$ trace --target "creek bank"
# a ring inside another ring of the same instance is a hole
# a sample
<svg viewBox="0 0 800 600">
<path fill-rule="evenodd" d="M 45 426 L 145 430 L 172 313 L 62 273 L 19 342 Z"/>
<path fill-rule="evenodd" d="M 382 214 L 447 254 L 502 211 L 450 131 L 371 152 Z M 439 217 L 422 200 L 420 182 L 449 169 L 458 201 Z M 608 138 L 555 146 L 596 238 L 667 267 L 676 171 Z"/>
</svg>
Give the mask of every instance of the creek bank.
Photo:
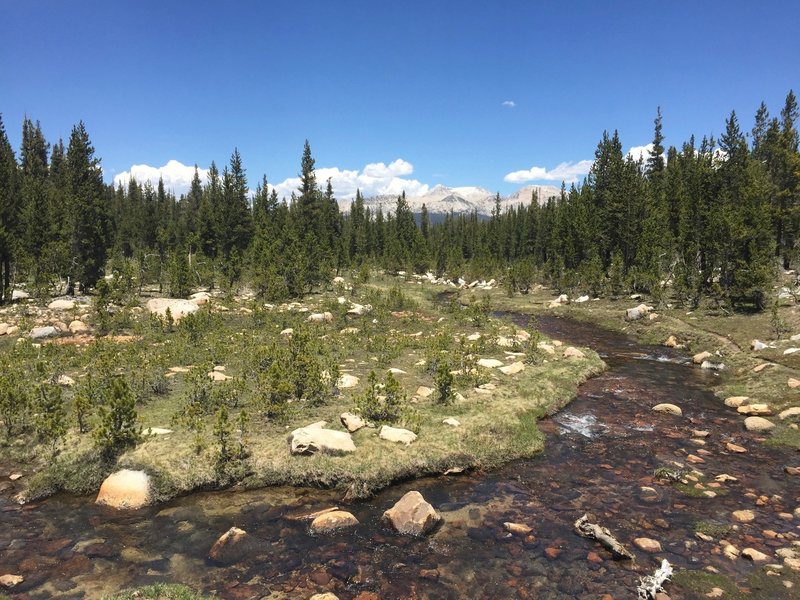
<svg viewBox="0 0 800 600">
<path fill-rule="evenodd" d="M 663 556 L 694 577 L 708 575 L 702 568 L 713 567 L 719 574 L 696 583 L 697 596 L 691 594 L 683 570 L 668 589 L 673 598 L 703 598 L 715 585 L 737 600 L 736 583 L 744 584 L 763 568 L 740 555 L 748 547 L 786 564 L 778 576 L 764 577 L 771 588 L 753 587 L 753 600 L 793 598 L 783 583 L 795 577 L 779 551 L 791 545 L 793 501 L 800 493 L 800 478 L 789 481 L 780 471 L 786 455 L 752 442 L 755 436 L 737 426 L 739 417 L 705 392 L 703 375 L 690 367 L 643 357 L 649 349 L 629 344 L 625 339 L 586 327 L 586 332 L 572 332 L 573 324 L 542 319 L 542 330 L 580 346 L 592 346 L 606 356 L 610 371 L 586 382 L 567 409 L 539 423 L 546 435 L 547 451 L 530 460 L 518 461 L 496 471 L 418 480 L 383 491 L 373 501 L 347 506 L 361 524 L 329 537 L 309 537 L 307 520 L 293 520 L 293 514 L 310 514 L 338 503 L 338 491 L 273 488 L 256 492 L 199 493 L 149 508 L 135 521 L 125 515 L 98 520 L 98 509 L 77 499 L 59 498 L 6 513 L 12 531 L 53 532 L 44 539 L 29 538 L 25 548 L 15 548 L 3 557 L 13 570 L 35 556 L 40 573 L 61 589 L 74 584 L 55 563 L 83 564 L 79 581 L 102 585 L 143 585 L 154 578 L 179 578 L 199 590 L 226 598 L 264 597 L 276 589 L 291 600 L 307 600 L 315 594 L 331 593 L 342 599 L 398 597 L 523 597 L 534 589 L 538 598 L 630 597 L 641 576 L 650 574 Z M 444 524 L 422 540 L 389 533 L 381 522 L 381 511 L 411 489 L 420 491 L 444 519 Z M 594 542 L 578 538 L 572 531 L 574 520 L 585 512 L 602 515 L 603 522 L 627 547 L 636 548 L 633 539 L 646 538 L 659 542 L 662 552 L 651 555 L 636 549 L 638 567 L 622 564 Z M 204 554 L 233 523 L 265 543 L 253 553 L 230 567 L 209 568 Z M 699 448 L 691 440 L 705 440 L 703 475 L 688 468 L 684 459 Z M 652 405 L 682 397 L 683 416 L 655 414 Z M 733 528 L 732 511 L 752 509 L 756 519 Z M 751 449 L 747 456 L 729 454 L 723 447 L 731 439 Z M 655 471 L 665 465 L 688 483 L 655 477 Z M 146 549 L 150 562 L 135 564 L 130 547 Z M 733 560 L 724 556 L 723 541 L 741 552 Z M 86 559 L 86 553 L 110 557 L 103 560 Z M 529 526 L 511 532 L 506 523 Z"/>
</svg>

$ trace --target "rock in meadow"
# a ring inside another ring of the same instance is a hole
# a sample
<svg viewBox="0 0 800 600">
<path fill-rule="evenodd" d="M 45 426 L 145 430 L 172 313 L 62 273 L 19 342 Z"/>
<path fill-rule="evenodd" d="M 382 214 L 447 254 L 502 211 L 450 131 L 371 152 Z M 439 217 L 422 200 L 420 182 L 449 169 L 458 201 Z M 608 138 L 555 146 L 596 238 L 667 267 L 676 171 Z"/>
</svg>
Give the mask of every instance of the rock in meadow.
<svg viewBox="0 0 800 600">
<path fill-rule="evenodd" d="M 192 301 L 183 299 L 161 298 L 154 298 L 147 301 L 146 307 L 149 312 L 165 319 L 168 308 L 174 322 L 179 322 L 182 318 L 199 310 L 198 304 Z"/>
<path fill-rule="evenodd" d="M 503 373 L 507 375 L 513 375 L 524 371 L 526 367 L 524 363 L 520 361 L 518 361 L 508 365 L 500 368 L 499 370 Z"/>
<path fill-rule="evenodd" d="M 720 363 L 712 362 L 707 360 L 702 362 L 701 369 L 708 370 L 721 371 L 725 369 L 724 363 Z"/>
<path fill-rule="evenodd" d="M 457 419 L 450 417 L 446 417 L 448 418 L 443 419 L 442 423 L 449 426 L 454 427 L 458 427 L 462 424 Z"/>
<path fill-rule="evenodd" d="M 58 336 L 59 332 L 57 328 L 53 326 L 43 326 L 41 327 L 35 327 L 29 332 L 28 337 L 33 340 L 47 339 L 48 338 Z"/>
<path fill-rule="evenodd" d="M 784 420 L 791 417 L 800 416 L 800 407 L 791 407 L 786 409 L 779 413 L 778 417 L 782 420 Z"/>
<path fill-rule="evenodd" d="M 325 534 L 331 534 L 341 530 L 350 528 L 359 524 L 359 522 L 354 515 L 349 512 L 340 510 L 326 512 L 316 517 L 310 525 L 309 532 L 314 535 Z"/>
<path fill-rule="evenodd" d="M 755 351 L 759 351 L 770 348 L 767 344 L 756 339 L 751 340 L 751 350 Z"/>
<path fill-rule="evenodd" d="M 345 412 L 340 415 L 340 420 L 343 426 L 351 433 L 357 431 L 365 426 L 366 424 L 362 418 L 358 415 L 349 412 Z"/>
<path fill-rule="evenodd" d="M 71 310 L 75 308 L 76 304 L 73 300 L 63 299 L 57 299 L 48 304 L 48 309 L 55 311 Z"/>
<path fill-rule="evenodd" d="M 356 452 L 356 447 L 349 433 L 317 427 L 305 427 L 296 429 L 290 433 L 287 439 L 291 455 L 308 455 L 318 453 L 333 455 L 341 455 Z"/>
<path fill-rule="evenodd" d="M 496 359 L 491 359 L 483 358 L 478 360 L 478 365 L 485 368 L 494 368 L 501 367 L 505 364 L 501 361 Z"/>
<path fill-rule="evenodd" d="M 413 432 L 409 430 L 401 428 L 395 428 L 384 424 L 379 431 L 379 438 L 387 441 L 409 445 L 417 440 L 417 435 Z"/>
<path fill-rule="evenodd" d="M 422 536 L 428 533 L 436 527 L 441 520 L 440 516 L 418 491 L 409 491 L 391 508 L 384 512 L 383 517 L 384 521 L 399 533 L 406 535 Z"/>
<path fill-rule="evenodd" d="M 74 335 L 85 333 L 89 332 L 89 326 L 82 321 L 78 320 L 74 320 L 70 322 L 68 327 L 69 331 Z"/>
<path fill-rule="evenodd" d="M 149 504 L 152 494 L 152 487 L 150 477 L 142 471 L 123 469 L 112 474 L 105 479 L 102 484 L 95 502 L 99 504 L 118 509 L 137 509 Z"/>
<path fill-rule="evenodd" d="M 704 351 L 694 355 L 692 358 L 692 362 L 695 364 L 702 364 L 704 361 L 713 356 L 710 352 Z"/>
<path fill-rule="evenodd" d="M 425 386 L 421 386 L 416 390 L 415 395 L 421 398 L 427 398 L 433 394 L 433 389 Z"/>
<path fill-rule="evenodd" d="M 765 432 L 770 430 L 775 427 L 774 423 L 762 417 L 754 416 L 750 416 L 745 419 L 744 423 L 747 430 L 754 432 Z"/>
<path fill-rule="evenodd" d="M 346 389 L 355 387 L 359 382 L 359 378 L 355 376 L 348 374 L 342 374 L 339 378 L 337 382 L 337 387 L 340 389 Z"/>
<path fill-rule="evenodd" d="M 580 350 L 574 347 L 570 346 L 565 349 L 563 353 L 563 357 L 569 359 L 581 359 L 585 358 L 585 354 Z"/>
<path fill-rule="evenodd" d="M 677 416 L 682 416 L 682 412 L 681 408 L 676 405 L 668 403 L 662 403 L 657 405 L 652 408 L 653 411 L 665 414 L 669 414 Z"/>
<path fill-rule="evenodd" d="M 328 312 L 321 313 L 313 313 L 309 314 L 306 320 L 310 323 L 329 323 L 333 322 L 333 317 L 332 313 Z"/>
<path fill-rule="evenodd" d="M 741 406 L 749 400 L 749 396 L 733 396 L 725 399 L 724 402 L 725 405 L 732 408 L 737 408 Z"/>
<path fill-rule="evenodd" d="M 670 335 L 667 339 L 663 344 L 665 347 L 674 348 L 678 346 L 678 341 L 677 339 L 674 335 Z"/>
<path fill-rule="evenodd" d="M 740 406 L 736 409 L 738 413 L 744 415 L 771 415 L 772 411 L 768 404 L 761 403 L 757 403 L 753 404 L 749 404 Z"/>
</svg>

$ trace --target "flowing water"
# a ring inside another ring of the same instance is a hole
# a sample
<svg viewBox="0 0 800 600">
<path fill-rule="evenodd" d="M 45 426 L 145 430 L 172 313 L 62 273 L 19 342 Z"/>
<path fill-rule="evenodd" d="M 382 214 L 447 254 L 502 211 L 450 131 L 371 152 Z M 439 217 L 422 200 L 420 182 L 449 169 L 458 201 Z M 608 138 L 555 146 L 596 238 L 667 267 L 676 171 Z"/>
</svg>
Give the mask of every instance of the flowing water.
<svg viewBox="0 0 800 600">
<path fill-rule="evenodd" d="M 546 600 L 611 596 L 618 600 L 632 597 L 640 575 L 651 573 L 664 557 L 678 568 L 701 569 L 709 565 L 741 582 L 755 566 L 741 558 L 733 561 L 721 555 L 718 541 L 707 542 L 694 537 L 694 527 L 700 520 L 730 526 L 732 510 L 755 509 L 757 520 L 725 535 L 739 549 L 750 546 L 773 556 L 776 547 L 789 545 L 786 539 L 765 539 L 761 531 L 793 532 L 797 526 L 785 517 L 800 503 L 800 478 L 786 478 L 782 466 L 798 461 L 796 453 L 764 447 L 741 427 L 741 418 L 707 391 L 710 375 L 691 365 L 677 351 L 640 345 L 623 336 L 585 324 L 550 317 L 540 319 L 541 330 L 554 338 L 596 349 L 610 366 L 607 372 L 581 386 L 579 397 L 562 412 L 540 423 L 547 436 L 545 451 L 532 460 L 516 461 L 495 472 L 428 478 L 393 486 L 368 502 L 348 506 L 361 523 L 354 530 L 331 537 L 310 537 L 306 524 L 291 517 L 341 503 L 339 493 L 315 489 L 273 488 L 254 491 L 199 493 L 135 512 L 118 513 L 93 505 L 92 498 L 56 497 L 24 507 L 12 503 L 13 488 L 0 493 L 0 572 L 20 573 L 26 580 L 14 589 L 13 598 L 97 598 L 108 592 L 155 582 L 180 582 L 224 598 L 308 598 L 315 593 L 332 590 L 340 599 L 388 599 L 535 598 Z M 392 534 L 380 524 L 381 513 L 411 488 L 420 490 L 445 518 L 441 528 L 424 539 L 412 539 Z M 694 466 L 706 476 L 697 494 L 712 490 L 718 497 L 694 497 L 654 478 L 654 471 L 699 452 L 705 462 Z M 637 561 L 614 561 L 605 549 L 573 533 L 573 522 L 587 511 L 637 554 Z M 247 558 L 224 567 L 205 558 L 216 539 L 235 524 L 260 540 Z M 663 552 L 649 555 L 630 545 L 636 536 L 659 540 Z M 683 407 L 683 418 L 653 413 L 651 406 L 668 401 Z M 507 521 L 531 525 L 531 536 L 511 535 L 502 526 Z M 746 455 L 732 455 L 724 449 L 728 440 L 749 448 Z M 692 441 L 694 428 L 710 431 L 703 447 Z M 716 487 L 713 477 L 724 472 L 739 479 Z M 756 505 L 757 496 L 770 497 L 764 506 Z M 673 598 L 689 597 L 674 589 Z"/>
</svg>

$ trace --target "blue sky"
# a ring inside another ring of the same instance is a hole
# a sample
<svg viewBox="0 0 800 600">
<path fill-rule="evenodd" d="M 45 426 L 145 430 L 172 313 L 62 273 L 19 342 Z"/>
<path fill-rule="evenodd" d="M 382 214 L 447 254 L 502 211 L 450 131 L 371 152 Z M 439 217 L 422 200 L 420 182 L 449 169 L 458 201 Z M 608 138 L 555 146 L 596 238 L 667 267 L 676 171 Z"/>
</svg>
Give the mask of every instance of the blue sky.
<svg viewBox="0 0 800 600">
<path fill-rule="evenodd" d="M 253 187 L 263 173 L 275 184 L 297 175 L 303 140 L 309 138 L 317 164 L 338 183 L 341 196 L 352 192 L 352 185 L 394 190 L 400 185 L 419 191 L 437 184 L 483 187 L 506 194 L 526 183 L 560 184 L 560 175 L 574 176 L 586 167 L 556 170 L 557 165 L 590 160 L 603 130 L 619 130 L 625 148 L 649 143 L 657 105 L 662 107 L 667 143 L 679 144 L 691 134 L 719 134 L 730 111 L 735 108 L 746 130 L 761 100 L 777 115 L 790 88 L 800 93 L 800 2 L 466 2 L 202 2 L 0 0 L 0 109 L 12 144 L 18 149 L 23 115 L 40 120 L 47 139 L 67 138 L 74 122 L 84 120 L 108 180 L 138 164 L 160 167 L 170 160 L 207 167 L 213 159 L 222 166 L 238 146 Z M 508 173 L 533 169 L 530 182 Z"/>
</svg>

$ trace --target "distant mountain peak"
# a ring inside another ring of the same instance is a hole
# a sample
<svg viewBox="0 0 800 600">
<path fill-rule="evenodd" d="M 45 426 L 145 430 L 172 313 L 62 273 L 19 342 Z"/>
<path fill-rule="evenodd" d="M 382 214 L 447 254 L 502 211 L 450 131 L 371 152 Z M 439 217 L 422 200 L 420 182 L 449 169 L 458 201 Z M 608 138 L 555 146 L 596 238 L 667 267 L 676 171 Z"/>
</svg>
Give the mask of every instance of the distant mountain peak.
<svg viewBox="0 0 800 600">
<path fill-rule="evenodd" d="M 473 186 L 449 187 L 442 184 L 438 184 L 420 196 L 407 196 L 406 200 L 413 212 L 417 213 L 421 212 L 423 203 L 430 214 L 440 214 L 453 212 L 460 213 L 469 213 L 476 212 L 480 215 L 487 216 L 491 215 L 495 205 L 496 193 L 484 188 Z M 561 189 L 554 186 L 530 185 L 526 186 L 507 196 L 501 198 L 501 207 L 505 208 L 530 203 L 534 193 L 538 194 L 539 202 L 544 203 L 550 197 L 559 195 Z M 382 195 L 365 198 L 365 206 L 376 211 L 380 206 L 385 211 L 395 209 L 396 195 Z M 349 210 L 349 203 L 342 209 Z"/>
</svg>

